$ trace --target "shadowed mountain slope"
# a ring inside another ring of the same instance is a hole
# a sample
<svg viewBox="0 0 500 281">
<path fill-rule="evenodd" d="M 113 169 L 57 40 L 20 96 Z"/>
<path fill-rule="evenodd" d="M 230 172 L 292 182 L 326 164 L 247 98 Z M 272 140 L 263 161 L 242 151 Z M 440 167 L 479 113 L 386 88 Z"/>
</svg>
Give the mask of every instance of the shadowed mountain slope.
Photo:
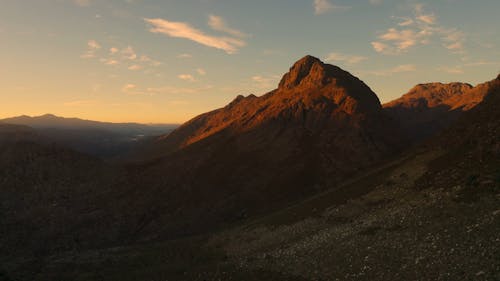
<svg viewBox="0 0 500 281">
<path fill-rule="evenodd" d="M 473 108 L 483 100 L 485 92 L 482 84 L 475 87 L 465 83 L 451 83 L 447 84 L 437 83 L 429 83 L 427 84 L 420 84 L 416 86 L 400 98 L 383 105 L 386 112 L 399 122 L 408 137 L 413 141 L 417 142 L 434 135 L 440 131 L 449 127 L 453 122 L 457 120 L 462 113 Z"/>
<path fill-rule="evenodd" d="M 251 95 L 246 97 L 240 96 L 223 108 L 196 117 L 166 136 L 159 138 L 146 154 L 145 158 L 162 157 L 151 163 L 138 165 L 137 186 L 154 186 L 159 193 L 176 200 L 169 205 L 177 214 L 164 221 L 174 221 L 186 215 L 200 218 L 195 221 L 182 221 L 197 227 L 214 220 L 227 221 L 266 211 L 338 183 L 344 179 L 392 155 L 402 148 L 403 140 L 394 122 L 386 116 L 375 93 L 364 83 L 349 73 L 335 66 L 326 64 L 311 56 L 306 56 L 295 63 L 281 81 L 278 88 L 260 97 Z M 152 221 L 148 226 L 165 224 Z"/>
</svg>

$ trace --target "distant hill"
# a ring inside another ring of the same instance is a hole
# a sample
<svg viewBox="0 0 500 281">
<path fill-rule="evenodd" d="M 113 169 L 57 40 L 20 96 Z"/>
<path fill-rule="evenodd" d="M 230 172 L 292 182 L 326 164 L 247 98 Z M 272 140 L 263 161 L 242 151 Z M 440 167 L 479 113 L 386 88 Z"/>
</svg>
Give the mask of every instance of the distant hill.
<svg viewBox="0 0 500 281">
<path fill-rule="evenodd" d="M 0 123 L 21 125 L 28 126 L 37 130 L 40 135 L 59 144 L 72 148 L 78 151 L 105 158 L 115 157 L 127 153 L 135 148 L 144 141 L 154 136 L 166 134 L 178 126 L 174 124 L 160 124 L 150 125 L 134 123 L 116 123 L 102 122 L 72 118 L 66 118 L 60 117 L 50 114 L 40 116 L 32 117 L 24 115 L 0 120 Z"/>
</svg>

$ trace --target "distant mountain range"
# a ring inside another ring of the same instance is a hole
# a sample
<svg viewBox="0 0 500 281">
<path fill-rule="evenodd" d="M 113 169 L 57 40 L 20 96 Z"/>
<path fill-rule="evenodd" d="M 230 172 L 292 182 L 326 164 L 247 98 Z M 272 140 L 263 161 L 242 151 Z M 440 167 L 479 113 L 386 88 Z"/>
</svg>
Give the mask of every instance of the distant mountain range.
<svg viewBox="0 0 500 281">
<path fill-rule="evenodd" d="M 280 280 L 341 279 L 352 271 L 367 272 L 366 277 L 381 280 L 420 280 L 423 265 L 431 267 L 424 279 L 437 280 L 444 269 L 450 280 L 473 279 L 492 270 L 495 250 L 488 241 L 497 240 L 500 143 L 499 120 L 500 77 L 474 87 L 463 83 L 431 83 L 418 85 L 398 99 L 382 106 L 377 96 L 364 82 L 341 68 L 324 63 L 312 56 L 306 56 L 293 64 L 276 89 L 261 96 L 239 96 L 222 108 L 199 115 L 177 128 L 173 125 L 113 124 L 47 115 L 36 117 L 23 116 L 0 120 L 0 279 L 25 280 L 208 280 L 220 278 L 222 271 L 229 280 Z M 103 158 L 121 161 L 106 162 Z"/>
<path fill-rule="evenodd" d="M 133 123 L 118 123 L 102 122 L 72 118 L 66 118 L 60 117 L 50 114 L 32 117 L 24 115 L 0 120 L 0 123 L 29 126 L 37 131 L 40 137 L 74 149 L 78 151 L 105 158 L 109 158 L 126 153 L 154 136 L 162 135 L 169 132 L 178 126 L 174 124 L 156 124 L 152 125 Z"/>
<path fill-rule="evenodd" d="M 131 134 L 135 133 L 138 134 L 145 133 L 148 135 L 156 135 L 164 133 L 167 130 L 177 127 L 177 124 L 150 124 L 128 123 L 116 123 L 87 120 L 76 118 L 67 118 L 56 116 L 52 114 L 46 114 L 44 115 L 31 117 L 24 115 L 10 118 L 0 119 L 0 122 L 5 123 L 24 125 L 39 129 L 55 128 L 62 129 L 101 129 L 116 132 L 116 133 Z"/>
</svg>

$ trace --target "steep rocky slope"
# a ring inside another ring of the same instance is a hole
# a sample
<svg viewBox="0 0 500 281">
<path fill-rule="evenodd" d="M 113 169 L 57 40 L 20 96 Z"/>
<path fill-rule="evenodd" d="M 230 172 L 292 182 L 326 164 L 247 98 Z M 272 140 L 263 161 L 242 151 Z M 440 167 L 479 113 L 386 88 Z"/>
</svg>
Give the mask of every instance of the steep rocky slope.
<svg viewBox="0 0 500 281">
<path fill-rule="evenodd" d="M 481 89 L 482 85 L 473 87 L 469 84 L 463 83 L 451 83 L 447 84 L 439 83 L 426 83 L 417 85 L 400 98 L 383 105 L 385 111 L 396 120 L 398 120 L 402 128 L 410 139 L 417 142 L 434 135 L 440 131 L 447 128 L 460 117 L 462 113 L 473 108 L 483 100 L 485 91 Z"/>
<path fill-rule="evenodd" d="M 168 204 L 173 213 L 162 222 L 151 219 L 145 224 L 144 231 L 154 232 L 168 221 L 182 220 L 184 229 L 201 228 L 206 223 L 216 221 L 229 221 L 264 212 L 332 186 L 366 168 L 393 155 L 404 145 L 396 124 L 385 115 L 376 95 L 362 81 L 336 66 L 325 64 L 313 57 L 307 56 L 295 63 L 281 81 L 278 88 L 260 97 L 251 95 L 247 97 L 240 96 L 223 108 L 199 116 L 188 122 L 167 136 L 159 139 L 149 152 L 156 156 L 163 155 L 160 159 L 136 167 L 140 171 L 135 180 L 138 186 L 152 187 L 157 192 L 176 199 Z M 193 220 L 180 219 L 187 216 L 197 218 Z"/>
<path fill-rule="evenodd" d="M 225 249 L 228 259 L 220 262 L 230 269 L 232 265 L 247 273 L 271 271 L 290 276 L 282 278 L 301 278 L 308 280 L 498 280 L 500 276 L 500 267 L 498 263 L 500 234 L 500 117 L 498 109 L 500 102 L 500 76 L 477 87 L 475 91 L 483 97 L 484 101 L 466 113 L 449 129 L 422 146 L 408 152 L 401 158 L 344 186 L 345 195 L 339 200 L 342 193 L 338 191 L 326 192 L 243 226 L 214 235 L 208 244 L 212 247 Z M 349 193 L 358 186 L 365 190 L 361 196 Z M 211 272 L 209 276 L 217 276 L 217 272 Z"/>
</svg>

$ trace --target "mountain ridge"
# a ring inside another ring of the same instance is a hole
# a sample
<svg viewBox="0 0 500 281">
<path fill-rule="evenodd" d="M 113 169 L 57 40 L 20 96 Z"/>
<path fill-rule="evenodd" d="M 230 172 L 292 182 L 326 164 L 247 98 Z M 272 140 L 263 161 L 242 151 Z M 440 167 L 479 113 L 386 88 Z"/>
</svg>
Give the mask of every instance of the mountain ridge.
<svg viewBox="0 0 500 281">
<path fill-rule="evenodd" d="M 281 86 L 261 96 L 238 96 L 226 106 L 200 115 L 190 120 L 168 135 L 158 138 L 145 154 L 143 162 L 135 162 L 138 173 L 134 178 L 137 186 L 153 186 L 178 199 L 169 206 L 177 211 L 152 223 L 153 227 L 177 220 L 186 223 L 181 218 L 189 213 L 198 220 L 183 228 L 200 231 L 206 225 L 221 223 L 221 219 L 228 221 L 264 212 L 305 196 L 318 192 L 328 186 L 334 186 L 345 179 L 400 151 L 404 146 L 405 140 L 393 120 L 386 116 L 376 95 L 366 84 L 346 71 L 324 64 L 314 57 L 305 57 L 293 65 L 282 81 Z M 159 232 L 144 228 L 145 232 Z M 197 208 L 187 208 L 195 204 Z"/>
<path fill-rule="evenodd" d="M 456 82 L 448 83 L 433 82 L 419 84 L 410 89 L 407 93 L 392 101 L 383 104 L 384 109 L 393 119 L 398 120 L 400 126 L 413 142 L 417 143 L 430 137 L 442 130 L 447 128 L 459 118 L 463 113 L 472 109 L 482 102 L 488 90 L 484 88 L 491 82 L 482 83 L 475 86 L 465 83 Z"/>
<path fill-rule="evenodd" d="M 200 140 L 224 130 L 230 135 L 245 132 L 264 124 L 275 123 L 279 120 L 286 121 L 291 126 L 302 127 L 312 132 L 317 133 L 337 120 L 343 119 L 343 122 L 360 122 L 369 119 L 368 115 L 378 115 L 373 118 L 380 118 L 382 108 L 379 100 L 375 93 L 363 82 L 349 73 L 336 66 L 325 64 L 315 57 L 305 56 L 294 64 L 281 80 L 277 88 L 261 96 L 250 95 L 246 97 L 239 95 L 234 100 L 224 107 L 199 115 L 188 121 L 169 134 L 161 137 L 157 140 L 157 144 L 163 148 L 150 154 L 166 155 Z M 284 124 L 280 125 L 274 124 L 280 127 L 286 126 Z"/>
</svg>

